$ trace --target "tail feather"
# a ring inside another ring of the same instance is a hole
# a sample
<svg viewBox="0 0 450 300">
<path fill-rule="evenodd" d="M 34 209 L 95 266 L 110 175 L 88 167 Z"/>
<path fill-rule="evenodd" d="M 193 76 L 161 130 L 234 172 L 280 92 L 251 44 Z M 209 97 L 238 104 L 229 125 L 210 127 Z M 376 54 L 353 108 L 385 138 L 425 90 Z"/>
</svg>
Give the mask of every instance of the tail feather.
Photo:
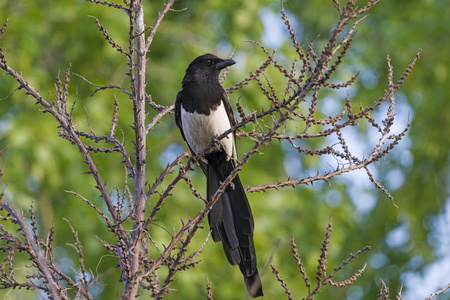
<svg viewBox="0 0 450 300">
<path fill-rule="evenodd" d="M 245 277 L 244 275 L 244 280 L 248 291 L 250 295 L 254 298 L 258 297 L 263 296 L 263 293 L 261 281 L 258 271 L 256 269 L 256 272 L 251 276 Z"/>
<path fill-rule="evenodd" d="M 257 268 L 256 254 L 253 239 L 254 222 L 250 206 L 240 179 L 237 175 L 212 208 L 208 217 L 213 239 L 216 242 L 222 241 L 223 248 L 226 256 L 230 264 L 235 265 L 239 265 L 240 270 L 244 277 L 244 280 L 249 293 L 253 297 L 263 296 L 261 281 Z M 207 178 L 207 196 L 208 202 L 220 186 L 220 182 L 224 181 L 235 167 L 233 161 L 227 159 L 226 155 L 219 152 L 211 153 L 207 159 L 209 165 L 205 168 L 201 168 L 205 171 Z"/>
</svg>

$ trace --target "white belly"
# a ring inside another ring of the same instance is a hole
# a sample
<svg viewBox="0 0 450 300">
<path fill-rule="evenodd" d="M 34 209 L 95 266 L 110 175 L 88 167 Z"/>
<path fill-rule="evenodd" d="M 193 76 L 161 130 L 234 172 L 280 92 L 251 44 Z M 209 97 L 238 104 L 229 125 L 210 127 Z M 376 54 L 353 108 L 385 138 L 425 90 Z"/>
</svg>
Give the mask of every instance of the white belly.
<svg viewBox="0 0 450 300">
<path fill-rule="evenodd" d="M 181 105 L 181 119 L 184 135 L 189 146 L 196 154 L 200 153 L 211 141 L 213 137 L 221 135 L 222 133 L 231 128 L 231 124 L 228 118 L 224 105 L 222 103 L 215 112 L 211 112 L 209 116 L 202 115 L 196 112 L 192 113 L 186 112 Z M 233 135 L 231 133 L 218 142 L 230 157 L 236 158 L 236 154 Z"/>
</svg>

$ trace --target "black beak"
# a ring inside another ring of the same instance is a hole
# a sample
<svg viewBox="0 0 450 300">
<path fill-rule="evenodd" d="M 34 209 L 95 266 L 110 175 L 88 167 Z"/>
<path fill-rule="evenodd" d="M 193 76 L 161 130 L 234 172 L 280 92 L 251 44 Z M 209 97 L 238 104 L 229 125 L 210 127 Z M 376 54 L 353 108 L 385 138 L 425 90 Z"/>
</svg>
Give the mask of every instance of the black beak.
<svg viewBox="0 0 450 300">
<path fill-rule="evenodd" d="M 223 59 L 223 60 L 215 64 L 216 69 L 220 69 L 219 70 L 235 64 L 236 62 L 234 60 L 230 59 Z"/>
</svg>

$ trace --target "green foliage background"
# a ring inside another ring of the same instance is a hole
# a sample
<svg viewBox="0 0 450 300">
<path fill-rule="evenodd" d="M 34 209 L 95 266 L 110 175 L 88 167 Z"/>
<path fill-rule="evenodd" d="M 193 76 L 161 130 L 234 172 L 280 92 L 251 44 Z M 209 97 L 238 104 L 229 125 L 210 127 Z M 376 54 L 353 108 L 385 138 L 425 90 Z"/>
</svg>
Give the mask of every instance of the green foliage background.
<svg viewBox="0 0 450 300">
<path fill-rule="evenodd" d="M 302 297 L 306 289 L 290 252 L 290 239 L 294 237 L 310 278 L 314 278 L 326 226 L 332 215 L 334 228 L 329 251 L 329 270 L 335 267 L 351 253 L 369 244 L 373 250 L 353 262 L 338 280 L 345 279 L 368 262 L 365 273 L 353 287 L 342 289 L 326 287 L 316 299 L 374 299 L 381 279 L 394 291 L 408 292 L 407 272 L 423 272 L 426 265 L 440 258 L 438 250 L 446 244 L 436 225 L 437 215 L 445 213 L 445 204 L 449 199 L 450 173 L 449 137 L 450 119 L 449 90 L 450 4 L 444 0 L 397 0 L 380 2 L 359 26 L 351 51 L 336 78 L 345 80 L 361 70 L 360 79 L 351 91 L 353 100 L 366 104 L 381 96 L 386 85 L 386 54 L 390 55 L 397 79 L 411 61 L 419 47 L 423 49 L 419 62 L 399 93 L 397 116 L 404 127 L 408 114 L 412 126 L 407 138 L 385 159 L 372 168 L 380 182 L 390 189 L 398 208 L 394 207 L 386 196 L 366 182 L 358 189 L 362 194 L 352 194 L 351 187 L 361 183 L 357 176 L 344 176 L 332 179 L 329 185 L 318 182 L 313 185 L 249 195 L 256 221 L 255 240 L 267 300 L 283 298 L 283 291 L 267 267 L 272 258 L 294 294 Z M 96 213 L 78 199 L 64 191 L 75 191 L 102 206 L 93 178 L 81 174 L 87 170 L 77 149 L 57 136 L 57 123 L 47 114 L 40 113 L 33 100 L 19 91 L 9 98 L 0 102 L 0 146 L 4 168 L 3 185 L 7 198 L 27 209 L 34 200 L 41 233 L 44 238 L 52 223 L 56 224 L 55 244 L 58 264 L 74 276 L 77 259 L 76 251 L 66 243 L 74 243 L 69 227 L 63 218 L 67 218 L 78 232 L 84 248 L 86 264 L 101 282 L 92 288 L 97 299 L 114 299 L 121 291 L 116 260 L 105 251 L 97 237 L 114 244 L 114 237 L 104 229 Z M 44 96 L 53 97 L 55 77 L 69 68 L 94 83 L 128 86 L 126 60 L 109 46 L 89 16 L 96 16 L 116 41 L 125 47 L 128 34 L 126 15 L 116 10 L 82 1 L 0 0 L 0 22 L 9 17 L 9 24 L 1 44 L 9 65 L 18 71 Z M 157 33 L 148 58 L 148 91 L 155 102 L 168 105 L 173 103 L 187 64 L 195 57 L 208 51 L 226 57 L 235 49 L 237 62 L 223 86 L 229 87 L 246 76 L 263 62 L 264 56 L 255 45 L 244 40 L 262 41 L 270 48 L 274 46 L 288 57 L 292 57 L 287 31 L 278 32 L 281 22 L 279 1 L 178 1 L 174 8 L 187 10 L 168 13 Z M 208 240 L 200 257 L 201 263 L 177 278 L 167 299 L 206 298 L 206 275 L 211 282 L 214 299 L 234 299 L 247 295 L 238 269 L 229 266 L 219 245 Z M 75 114 L 80 128 L 89 131 L 89 125 L 100 135 L 109 131 L 114 95 L 120 99 L 119 125 L 131 154 L 132 150 L 132 103 L 118 92 L 108 91 L 89 96 L 95 89 L 73 74 L 71 80 L 71 99 L 77 99 Z M 244 185 L 252 186 L 286 178 L 285 167 L 293 159 L 300 167 L 297 177 L 310 171 L 330 169 L 321 160 L 295 156 L 283 145 L 275 143 L 246 166 L 241 175 Z M 317 50 L 328 40 L 328 34 L 339 17 L 331 2 L 298 0 L 283 2 L 303 46 L 314 40 Z M 186 148 L 171 115 L 167 115 L 149 136 L 148 180 L 151 184 L 175 153 L 181 154 Z M 160 213 L 159 225 L 174 233 L 181 225 L 180 220 L 194 216 L 203 206 L 183 184 L 177 186 Z M 96 155 L 100 170 L 105 176 L 111 191 L 123 188 L 125 177 L 120 155 Z M 234 104 L 239 97 L 246 110 L 259 109 L 262 103 L 255 95 L 256 84 L 229 96 Z M 163 5 L 163 1 L 146 1 L 146 23 L 150 26 Z M 10 77 L 2 76 L 0 80 L 0 99 L 9 94 L 17 86 Z M 152 235 L 158 243 L 168 243 L 170 235 L 154 225 Z M 4 291 L 8 299 L 17 299 L 33 293 L 24 291 Z M 206 239 L 207 229 L 197 235 L 192 251 Z M 199 187 L 203 186 L 204 176 L 198 172 L 193 177 Z M 243 153 L 250 147 L 241 139 L 238 152 Z M 361 129 L 363 144 L 371 140 L 367 132 Z M 397 241 L 393 232 L 404 233 Z M 444 270 L 437 277 L 450 277 Z M 27 275 L 26 261 L 20 267 Z M 140 297 L 149 298 L 144 290 Z M 427 294 L 436 290 L 430 286 Z"/>
</svg>

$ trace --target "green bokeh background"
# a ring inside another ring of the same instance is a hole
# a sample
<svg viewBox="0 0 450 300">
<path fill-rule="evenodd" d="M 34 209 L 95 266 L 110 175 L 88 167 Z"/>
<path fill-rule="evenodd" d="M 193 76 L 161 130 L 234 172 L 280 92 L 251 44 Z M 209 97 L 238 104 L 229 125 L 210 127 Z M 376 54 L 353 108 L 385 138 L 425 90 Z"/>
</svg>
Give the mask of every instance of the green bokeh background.
<svg viewBox="0 0 450 300">
<path fill-rule="evenodd" d="M 391 154 L 371 167 L 377 179 L 389 189 L 399 208 L 394 207 L 385 195 L 372 186 L 364 172 L 333 178 L 329 184 L 317 182 L 313 185 L 249 195 L 255 218 L 255 240 L 266 299 L 284 299 L 284 292 L 266 265 L 272 258 L 295 296 L 304 297 L 306 289 L 291 254 L 290 239 L 294 236 L 309 276 L 313 283 L 326 226 L 332 215 L 334 228 L 329 249 L 329 270 L 335 267 L 351 253 L 369 244 L 373 249 L 350 264 L 337 280 L 344 280 L 367 263 L 366 271 L 354 286 L 345 289 L 325 287 L 316 299 L 375 299 L 380 279 L 387 283 L 393 293 L 402 287 L 405 295 L 418 289 L 410 282 L 411 274 L 423 274 L 422 288 L 429 294 L 438 289 L 427 283 L 428 278 L 450 278 L 449 266 L 432 273 L 424 271 L 428 265 L 445 258 L 449 235 L 448 210 L 450 175 L 449 135 L 450 119 L 449 90 L 450 4 L 445 0 L 385 0 L 376 5 L 358 28 L 351 50 L 335 79 L 345 80 L 360 70 L 360 79 L 349 92 L 355 103 L 368 104 L 385 93 L 387 68 L 386 55 L 390 54 L 396 80 L 412 60 L 418 48 L 423 48 L 419 62 L 397 96 L 396 118 L 403 127 L 409 115 L 412 126 L 407 136 Z M 8 199 L 27 210 L 34 200 L 41 236 L 45 237 L 53 221 L 56 225 L 55 252 L 59 266 L 73 276 L 77 265 L 76 251 L 67 243 L 74 243 L 66 217 L 78 232 L 83 246 L 86 265 L 100 281 L 91 289 L 96 299 L 115 299 L 124 286 L 118 283 L 117 261 L 102 248 L 100 239 L 115 243 L 113 236 L 105 230 L 102 221 L 92 209 L 67 191 L 75 191 L 103 207 L 90 175 L 82 175 L 87 169 L 77 148 L 57 136 L 57 123 L 50 115 L 40 113 L 33 100 L 20 91 L 0 103 L 0 135 L 1 163 L 5 165 L 1 188 Z M 21 73 L 45 98 L 53 99 L 55 78 L 67 68 L 96 84 L 113 84 L 128 87 L 126 59 L 108 45 L 91 16 L 97 17 L 115 41 L 126 48 L 128 35 L 127 16 L 119 10 L 82 1 L 14 1 L 0 0 L 0 23 L 9 18 L 5 36 L 0 42 L 10 66 Z M 261 41 L 269 48 L 277 48 L 282 62 L 293 57 L 288 34 L 282 27 L 279 1 L 230 1 L 178 1 L 173 8 L 186 10 L 168 13 L 158 31 L 148 57 L 148 91 L 155 102 L 165 105 L 173 103 L 187 64 L 198 55 L 209 52 L 226 57 L 235 49 L 237 62 L 223 85 L 228 87 L 241 80 L 264 61 L 264 56 L 256 45 L 245 40 Z M 206 276 L 211 281 L 214 299 L 235 299 L 247 297 L 240 272 L 227 264 L 220 245 L 208 240 L 199 258 L 202 263 L 176 277 L 167 299 L 198 299 L 206 297 Z M 89 131 L 90 125 L 98 135 L 108 133 L 115 96 L 120 100 L 120 114 L 117 136 L 124 139 L 129 153 L 133 151 L 132 102 L 117 90 L 107 90 L 90 96 L 95 89 L 73 74 L 70 89 L 72 101 L 76 98 L 75 119 L 80 129 Z M 275 142 L 247 164 L 240 176 L 245 185 L 252 186 L 284 179 L 289 175 L 299 176 L 331 169 L 321 160 L 297 155 L 282 143 Z M 283 2 L 303 46 L 314 40 L 317 50 L 326 42 L 338 16 L 331 0 L 310 1 L 299 0 Z M 171 115 L 166 115 L 148 137 L 148 183 L 152 183 L 175 153 L 181 154 L 186 148 Z M 160 212 L 158 224 L 173 233 L 181 226 L 180 219 L 192 218 L 203 206 L 184 184 L 178 184 Z M 111 191 L 123 189 L 126 177 L 120 154 L 93 155 Z M 234 104 L 238 98 L 247 111 L 259 110 L 263 104 L 255 83 L 229 96 Z M 164 1 L 146 1 L 146 24 L 151 26 Z M 6 97 L 17 86 L 9 76 L 1 76 L 0 81 L 0 98 Z M 0 292 L 8 299 L 37 298 L 43 295 L 21 290 Z M 158 226 L 151 226 L 152 236 L 159 245 L 170 242 L 170 235 Z M 208 233 L 206 229 L 199 232 L 189 250 L 194 250 L 202 244 Z M 363 147 L 375 139 L 363 127 L 359 132 Z M 204 191 L 204 176 L 197 171 L 191 175 L 200 191 Z M 29 273 L 26 262 L 18 260 L 18 278 Z M 243 139 L 238 144 L 239 154 L 248 151 L 252 143 Z M 323 110 L 330 109 L 330 101 L 318 103 Z M 163 188 L 172 180 L 173 174 L 168 176 Z M 143 290 L 140 299 L 151 298 Z M 274 84 L 281 87 L 283 82 L 274 79 Z M 290 175 L 292 165 L 300 168 Z M 156 113 L 149 108 L 149 119 Z M 268 77 L 276 75 L 269 69 Z M 158 274 L 164 279 L 165 270 Z"/>
</svg>

